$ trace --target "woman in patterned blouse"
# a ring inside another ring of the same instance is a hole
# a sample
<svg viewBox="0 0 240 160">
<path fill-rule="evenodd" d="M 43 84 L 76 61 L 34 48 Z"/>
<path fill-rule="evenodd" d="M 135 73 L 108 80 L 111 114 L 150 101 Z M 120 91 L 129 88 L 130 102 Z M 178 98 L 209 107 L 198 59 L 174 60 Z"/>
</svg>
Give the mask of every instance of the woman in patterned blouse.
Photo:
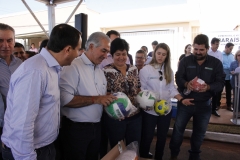
<svg viewBox="0 0 240 160">
<path fill-rule="evenodd" d="M 140 90 L 140 84 L 138 76 L 138 69 L 132 65 L 126 64 L 127 59 L 127 55 L 129 48 L 128 44 L 124 39 L 117 38 L 111 42 L 110 52 L 112 55 L 114 62 L 104 67 L 104 71 L 107 81 L 107 93 L 109 94 L 119 92 L 123 92 L 128 96 L 131 101 L 133 105 L 137 107 L 135 101 L 135 97 Z M 136 112 L 131 115 L 123 120 L 115 120 L 111 118 L 105 114 L 103 114 L 104 118 L 104 123 L 111 147 L 113 147 L 121 140 L 126 140 L 127 146 L 130 142 L 136 141 L 140 142 L 141 134 L 141 123 L 142 119 L 139 107 Z"/>
</svg>

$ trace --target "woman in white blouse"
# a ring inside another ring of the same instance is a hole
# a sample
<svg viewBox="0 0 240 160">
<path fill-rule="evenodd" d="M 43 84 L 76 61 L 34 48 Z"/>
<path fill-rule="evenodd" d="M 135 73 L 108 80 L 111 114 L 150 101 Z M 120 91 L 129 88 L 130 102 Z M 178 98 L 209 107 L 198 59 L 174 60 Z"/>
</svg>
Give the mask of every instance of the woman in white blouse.
<svg viewBox="0 0 240 160">
<path fill-rule="evenodd" d="M 152 60 L 149 64 L 143 67 L 140 71 L 139 76 L 141 84 L 141 90 L 149 90 L 159 94 L 159 99 L 163 99 L 169 101 L 173 97 L 177 99 L 182 103 L 190 103 L 189 99 L 184 99 L 179 93 L 174 85 L 174 77 L 173 72 L 171 68 L 170 60 L 171 56 L 169 46 L 164 43 L 160 43 L 155 48 Z M 172 112 L 165 116 L 158 116 L 154 110 L 144 110 L 142 113 L 142 133 L 140 149 L 140 153 L 141 157 L 146 158 L 152 158 L 152 156 L 149 152 L 150 147 L 154 134 L 156 124 L 157 126 L 157 139 L 155 151 L 155 159 L 160 160 L 162 159 L 168 130 L 169 128 L 171 117 Z"/>
</svg>

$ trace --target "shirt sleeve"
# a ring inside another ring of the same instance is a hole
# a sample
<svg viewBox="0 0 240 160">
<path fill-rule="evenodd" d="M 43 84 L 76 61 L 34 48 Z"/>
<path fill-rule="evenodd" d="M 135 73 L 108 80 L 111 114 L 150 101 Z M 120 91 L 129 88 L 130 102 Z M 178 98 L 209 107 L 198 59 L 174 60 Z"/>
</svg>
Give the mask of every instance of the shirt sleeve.
<svg viewBox="0 0 240 160">
<path fill-rule="evenodd" d="M 111 93 L 112 89 L 111 90 L 112 86 L 111 84 L 113 83 L 111 82 L 115 80 L 111 78 L 110 78 L 109 74 L 112 74 L 108 72 L 104 69 L 104 74 L 106 78 L 107 83 L 107 87 L 105 88 L 107 88 L 107 92 L 110 93 Z"/>
<path fill-rule="evenodd" d="M 4 111 L 4 104 L 1 93 L 0 94 L 0 127 L 3 127 Z"/>
<path fill-rule="evenodd" d="M 230 71 L 234 71 L 236 69 L 234 67 L 235 61 L 231 63 L 230 67 Z"/>
<path fill-rule="evenodd" d="M 75 63 L 72 63 L 72 65 L 63 67 L 63 69 L 60 76 L 60 83 L 59 81 L 60 88 L 61 106 L 61 107 L 69 103 L 74 97 L 74 95 L 77 95 L 77 87 L 79 83 L 80 79 L 79 73 L 77 67 Z"/>
<path fill-rule="evenodd" d="M 141 85 L 141 90 L 146 90 L 148 88 L 147 85 L 147 78 L 148 80 L 147 76 L 148 76 L 147 72 L 147 68 L 145 67 L 143 67 L 139 72 L 139 78 Z"/>
<path fill-rule="evenodd" d="M 186 87 L 184 86 L 187 81 L 185 80 L 186 78 L 186 73 L 185 66 L 186 68 L 185 64 L 186 65 L 185 59 L 187 58 L 185 58 L 180 61 L 178 69 L 175 76 L 176 80 L 176 83 L 179 89 L 182 90 Z"/>
<path fill-rule="evenodd" d="M 171 96 L 169 97 L 173 98 L 180 93 L 178 92 L 174 83 L 174 75 L 172 71 L 172 75 L 171 78 L 172 80 L 170 84 L 168 85 L 170 85 L 169 88 Z"/>
<path fill-rule="evenodd" d="M 10 147 L 13 155 L 16 160 L 25 159 L 36 159 L 36 155 L 34 145 L 34 125 L 39 109 L 40 105 L 40 101 L 44 91 L 44 80 L 41 73 L 37 71 L 33 71 L 31 72 L 27 72 L 20 76 L 15 83 L 10 83 L 10 88 L 12 93 L 11 97 L 6 97 L 12 101 L 11 110 L 7 108 L 6 113 L 11 112 L 12 119 L 11 117 L 9 124 L 12 130 L 12 132 L 9 138 L 12 142 L 9 147 Z"/>
<path fill-rule="evenodd" d="M 136 67 L 136 72 L 137 84 L 137 88 L 141 88 L 140 78 L 139 77 L 138 69 Z"/>
</svg>

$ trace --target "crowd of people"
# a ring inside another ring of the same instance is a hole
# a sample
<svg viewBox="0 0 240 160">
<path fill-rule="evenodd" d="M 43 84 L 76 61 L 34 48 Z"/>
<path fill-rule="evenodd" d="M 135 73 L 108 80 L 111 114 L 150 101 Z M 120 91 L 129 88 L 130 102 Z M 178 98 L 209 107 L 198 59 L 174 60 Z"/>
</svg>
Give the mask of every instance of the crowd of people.
<svg viewBox="0 0 240 160">
<path fill-rule="evenodd" d="M 175 97 L 178 101 L 178 110 L 169 146 L 171 153 L 170 159 L 175 160 L 179 154 L 185 128 L 189 120 L 193 116 L 193 130 L 191 138 L 191 147 L 189 151 L 189 160 L 200 160 L 200 150 L 211 114 L 218 115 L 216 109 L 220 106 L 218 98 L 225 84 L 227 95 L 231 90 L 230 85 L 234 83 L 231 77 L 240 63 L 240 52 L 235 53 L 235 62 L 232 53 L 233 44 L 228 43 L 222 54 L 217 50 L 219 43 L 216 39 L 212 39 L 210 49 L 208 36 L 200 34 L 195 37 L 193 43 L 185 46 L 184 53 L 179 59 L 178 69 L 175 76 L 171 68 L 171 50 L 167 44 L 155 41 L 152 43 L 153 51 L 149 52 L 147 46 L 143 46 L 135 53 L 135 66 L 129 50 L 129 45 L 126 40 L 122 39 L 117 31 L 111 30 L 105 34 L 101 32 L 94 32 L 88 37 L 85 46 L 81 45 L 82 41 L 80 32 L 72 26 L 65 24 L 60 24 L 54 27 L 49 39 L 42 41 L 38 55 L 34 44 L 31 45 L 31 51 L 26 51 L 22 44 L 15 42 L 15 30 L 7 24 L 0 23 L 0 126 L 2 145 L 2 159 L 7 160 L 21 160 L 25 159 L 34 160 L 52 160 L 56 159 L 67 160 L 97 160 L 108 153 L 108 142 L 112 149 L 119 141 L 124 140 L 127 145 L 134 141 L 138 142 L 140 156 L 144 158 L 154 158 L 158 160 L 162 160 L 172 112 L 165 116 L 159 116 L 152 110 L 144 110 L 139 108 L 135 99 L 136 95 L 142 90 L 149 90 L 159 94 L 158 98 L 168 100 Z M 117 99 L 113 94 L 117 92 L 122 92 L 126 94 L 137 110 L 127 118 L 116 120 L 111 118 L 105 113 L 104 108 Z M 149 151 L 157 125 L 157 139 L 154 157 Z M 196 92 L 192 80 L 196 77 L 201 78 L 205 82 Z M 231 97 L 227 96 L 228 109 L 231 110 Z M 191 91 L 189 95 L 183 94 L 185 89 Z"/>
</svg>

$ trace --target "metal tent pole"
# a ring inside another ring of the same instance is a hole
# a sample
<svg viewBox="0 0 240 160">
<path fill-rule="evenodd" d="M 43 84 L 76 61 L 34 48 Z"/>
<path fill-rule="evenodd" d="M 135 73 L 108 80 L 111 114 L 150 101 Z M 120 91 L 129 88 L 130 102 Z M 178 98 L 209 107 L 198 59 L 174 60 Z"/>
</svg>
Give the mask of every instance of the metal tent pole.
<svg viewBox="0 0 240 160">
<path fill-rule="evenodd" d="M 65 23 L 68 23 L 73 15 L 81 4 L 83 0 L 80 0 L 76 7 L 75 8 L 72 12 L 69 17 L 66 21 Z"/>
<path fill-rule="evenodd" d="M 23 3 L 32 15 L 33 17 L 41 28 L 47 37 L 49 38 L 49 36 L 44 28 L 37 18 L 28 5 L 25 1 L 26 0 L 22 0 Z"/>
</svg>

